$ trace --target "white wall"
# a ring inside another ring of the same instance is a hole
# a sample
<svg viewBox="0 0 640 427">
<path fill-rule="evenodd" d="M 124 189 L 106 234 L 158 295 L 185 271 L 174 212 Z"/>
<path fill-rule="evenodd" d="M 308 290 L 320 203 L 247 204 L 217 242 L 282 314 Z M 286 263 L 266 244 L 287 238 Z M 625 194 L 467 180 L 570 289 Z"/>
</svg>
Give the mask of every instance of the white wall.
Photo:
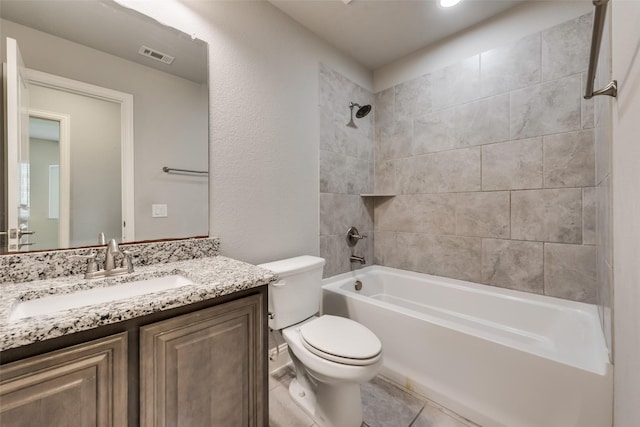
<svg viewBox="0 0 640 427">
<path fill-rule="evenodd" d="M 613 175 L 614 271 L 614 359 L 615 369 L 614 392 L 614 426 L 619 427 L 640 426 L 640 332 L 640 189 L 640 169 L 638 165 L 640 152 L 640 1 L 615 0 L 611 3 L 612 23 L 612 41 L 613 77 L 618 80 L 618 96 L 613 108 Z"/>
<path fill-rule="evenodd" d="M 476 54 L 502 45 L 525 36 L 545 29 L 594 10 L 590 1 L 529 1 L 475 26 L 415 52 L 399 60 L 375 70 L 373 88 L 375 93 L 403 82 L 411 80 L 429 72 L 457 62 Z"/>
<path fill-rule="evenodd" d="M 209 43 L 210 86 L 210 234 L 220 237 L 222 254 L 255 263 L 304 254 L 317 255 L 319 250 L 319 215 L 318 157 L 319 149 L 318 77 L 319 63 L 324 63 L 367 89 L 371 89 L 371 75 L 366 69 L 320 40 L 266 1 L 224 1 L 206 2 L 189 0 L 182 2 L 120 1 L 158 20 L 195 36 Z"/>
</svg>

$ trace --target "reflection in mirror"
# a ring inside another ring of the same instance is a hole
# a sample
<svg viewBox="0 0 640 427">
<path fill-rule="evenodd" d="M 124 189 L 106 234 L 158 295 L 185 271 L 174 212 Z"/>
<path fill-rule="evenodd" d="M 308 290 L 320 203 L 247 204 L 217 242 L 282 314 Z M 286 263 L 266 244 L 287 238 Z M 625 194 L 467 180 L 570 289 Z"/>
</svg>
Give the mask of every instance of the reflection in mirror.
<svg viewBox="0 0 640 427">
<path fill-rule="evenodd" d="M 108 0 L 39 1 L 1 0 L 2 61 L 6 61 L 6 37 L 16 39 L 27 70 L 30 128 L 29 148 L 28 213 L 17 215 L 28 216 L 28 231 L 17 242 L 20 251 L 95 245 L 100 232 L 124 242 L 208 235 L 208 180 L 206 175 L 164 173 L 162 167 L 208 171 L 208 98 L 207 45 L 203 42 Z M 7 168 L 3 167 L 0 186 L 1 196 L 0 232 L 8 230 Z M 133 120 L 129 128 L 126 102 L 114 101 L 111 92 L 131 99 Z M 8 239 L 0 234 L 0 252 L 6 251 Z M 165 62 L 155 59 L 157 51 L 164 55 Z M 126 140 L 133 145 L 127 149 Z"/>
</svg>

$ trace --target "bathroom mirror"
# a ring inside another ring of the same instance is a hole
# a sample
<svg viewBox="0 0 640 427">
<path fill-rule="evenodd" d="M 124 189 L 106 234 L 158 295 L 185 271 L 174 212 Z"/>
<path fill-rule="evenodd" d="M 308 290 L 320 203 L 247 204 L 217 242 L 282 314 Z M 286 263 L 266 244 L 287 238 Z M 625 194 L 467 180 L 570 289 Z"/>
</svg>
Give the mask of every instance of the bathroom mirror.
<svg viewBox="0 0 640 427">
<path fill-rule="evenodd" d="M 96 245 L 101 232 L 120 241 L 140 241 L 208 235 L 208 64 L 206 43 L 110 0 L 1 0 L 2 62 L 7 62 L 6 38 L 15 38 L 27 71 L 30 127 L 33 141 L 27 142 L 31 159 L 18 166 L 28 173 L 21 190 L 11 198 L 8 190 L 6 148 L 0 158 L 4 168 L 0 178 L 0 231 L 8 231 L 9 206 L 18 206 L 18 220 L 29 219 L 21 228 L 36 234 L 24 234 L 12 251 L 39 250 Z M 0 235 L 0 252 L 7 252 L 7 236 Z"/>
</svg>

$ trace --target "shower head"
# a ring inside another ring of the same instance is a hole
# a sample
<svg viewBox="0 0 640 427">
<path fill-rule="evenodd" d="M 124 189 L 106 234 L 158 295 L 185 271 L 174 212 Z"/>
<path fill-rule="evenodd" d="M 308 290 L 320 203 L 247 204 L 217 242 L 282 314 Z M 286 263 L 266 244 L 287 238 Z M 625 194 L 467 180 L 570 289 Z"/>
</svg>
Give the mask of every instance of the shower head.
<svg viewBox="0 0 640 427">
<path fill-rule="evenodd" d="M 351 117 L 349 122 L 346 126 L 354 128 L 358 128 L 353 120 L 353 108 L 358 106 L 358 110 L 357 110 L 355 115 L 358 119 L 366 117 L 370 112 L 372 107 L 370 106 L 372 105 L 366 105 L 362 106 L 356 103 L 351 102 L 349 107 L 351 111 Z"/>
<path fill-rule="evenodd" d="M 372 105 L 364 105 L 359 108 L 356 113 L 356 118 L 363 118 L 367 116 L 370 112 L 372 107 L 370 106 Z"/>
</svg>

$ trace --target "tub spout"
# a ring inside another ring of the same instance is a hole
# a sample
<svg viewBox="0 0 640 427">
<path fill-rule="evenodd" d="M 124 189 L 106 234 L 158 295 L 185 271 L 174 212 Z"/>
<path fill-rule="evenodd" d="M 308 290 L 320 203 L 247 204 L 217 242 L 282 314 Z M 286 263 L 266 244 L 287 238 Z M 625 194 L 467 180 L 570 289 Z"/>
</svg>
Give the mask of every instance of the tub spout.
<svg viewBox="0 0 640 427">
<path fill-rule="evenodd" d="M 350 256 L 350 261 L 353 262 L 358 262 L 363 265 L 366 264 L 366 261 L 364 257 L 357 256 L 353 255 Z"/>
</svg>

